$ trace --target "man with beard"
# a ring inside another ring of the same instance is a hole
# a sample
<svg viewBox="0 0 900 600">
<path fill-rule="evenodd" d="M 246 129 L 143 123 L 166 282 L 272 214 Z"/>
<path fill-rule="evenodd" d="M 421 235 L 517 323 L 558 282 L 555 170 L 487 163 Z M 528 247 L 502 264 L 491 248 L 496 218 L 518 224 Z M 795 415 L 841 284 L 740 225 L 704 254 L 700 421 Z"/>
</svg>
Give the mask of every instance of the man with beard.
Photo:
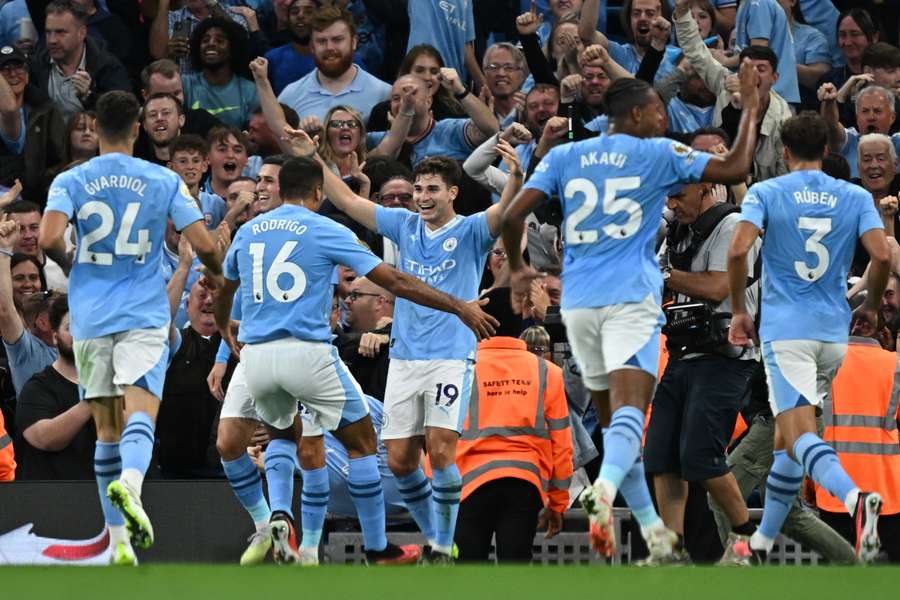
<svg viewBox="0 0 900 600">
<path fill-rule="evenodd" d="M 529 73 L 526 61 L 522 51 L 512 44 L 505 42 L 499 42 L 488 48 L 484 53 L 483 68 L 486 83 L 487 97 L 493 101 L 493 111 L 502 128 L 519 120 L 517 106 L 516 95 L 521 93 L 521 87 Z"/>
<path fill-rule="evenodd" d="M 69 330 L 68 296 L 62 295 L 51 300 L 47 316 L 59 355 L 49 366 L 32 376 L 22 389 L 17 405 L 16 422 L 20 435 L 16 445 L 18 466 L 17 480 L 93 479 L 93 450 L 96 439 L 89 403 L 79 400 L 77 375 L 74 357 L 72 336 Z"/>
<path fill-rule="evenodd" d="M 568 116 L 570 104 L 572 112 L 582 123 L 586 123 L 605 113 L 605 107 L 603 103 L 603 94 L 612 81 L 605 67 L 609 59 L 608 54 L 604 52 L 603 56 L 581 63 L 581 74 L 573 74 L 566 77 L 560 82 L 560 101 L 562 105 L 560 114 Z"/>
<path fill-rule="evenodd" d="M 249 55 L 247 49 L 247 34 L 232 21 L 213 17 L 206 20 L 196 27 L 191 37 L 191 57 L 195 72 L 183 77 L 185 104 L 193 108 L 203 108 L 226 124 L 241 128 L 247 121 L 251 112 L 259 103 L 254 84 L 244 76 L 248 74 Z"/>
<path fill-rule="evenodd" d="M 516 152 L 522 167 L 529 174 L 532 161 L 537 162 L 551 147 L 562 140 L 567 127 L 566 119 L 562 117 L 557 117 L 560 101 L 560 96 L 557 88 L 548 84 L 536 84 L 529 92 L 526 98 L 525 124 L 533 136 L 531 141 L 516 147 Z M 551 133 L 550 137 L 543 139 L 545 133 Z"/>
<path fill-rule="evenodd" d="M 300 79 L 312 71 L 316 65 L 309 46 L 310 42 L 311 26 L 312 17 L 319 4 L 316 0 L 292 0 L 288 9 L 288 32 L 292 41 L 269 52 L 264 56 L 269 62 L 269 79 L 276 95 L 280 94 L 287 85 Z"/>
<path fill-rule="evenodd" d="M 282 152 L 277 138 L 266 120 L 262 107 L 258 106 L 252 112 L 247 126 L 246 137 L 248 144 L 247 151 L 250 155 L 242 174 L 255 179 L 258 174 L 264 159 Z M 298 127 L 300 119 L 296 112 L 285 104 L 279 104 L 284 116 L 285 122 L 293 128 Z"/>
<path fill-rule="evenodd" d="M 347 11 L 329 5 L 314 12 L 311 23 L 311 36 L 312 52 L 316 68 L 300 80 L 285 87 L 278 97 L 278 101 L 289 106 L 302 116 L 315 116 L 322 120 L 330 108 L 337 105 L 346 105 L 358 110 L 366 123 L 373 106 L 389 98 L 391 87 L 353 63 L 353 55 L 357 48 L 356 26 L 352 15 Z"/>
<path fill-rule="evenodd" d="M 862 136 L 875 133 L 889 135 L 890 129 L 896 117 L 894 110 L 894 97 L 892 92 L 884 87 L 872 85 L 863 89 L 856 98 L 856 128 L 846 128 L 840 123 L 837 102 L 838 92 L 833 84 L 825 83 L 818 89 L 818 96 L 821 103 L 820 111 L 829 127 L 829 148 L 831 152 L 840 154 L 849 162 L 852 178 L 859 178 L 858 147 Z M 895 155 L 900 149 L 900 133 L 889 136 L 895 148 Z"/>
<path fill-rule="evenodd" d="M 165 167 L 172 158 L 170 151 L 171 144 L 180 134 L 185 122 L 185 118 L 182 105 L 173 95 L 166 93 L 157 93 L 149 98 L 144 104 L 142 118 L 142 127 L 147 136 L 147 144 L 137 149 L 135 156 Z"/>
<path fill-rule="evenodd" d="M 622 24 L 627 37 L 633 41 L 631 43 L 623 44 L 610 40 L 596 29 L 597 0 L 586 0 L 579 25 L 579 34 L 586 45 L 599 44 L 608 49 L 610 57 L 630 73 L 637 73 L 646 51 L 651 47 L 653 26 L 669 26 L 666 21 L 669 11 L 669 5 L 661 0 L 625 0 L 622 9 Z M 674 67 L 673 63 L 664 60 L 656 74 L 657 81 L 670 73 Z M 587 10 L 593 5 L 592 11 Z"/>
</svg>

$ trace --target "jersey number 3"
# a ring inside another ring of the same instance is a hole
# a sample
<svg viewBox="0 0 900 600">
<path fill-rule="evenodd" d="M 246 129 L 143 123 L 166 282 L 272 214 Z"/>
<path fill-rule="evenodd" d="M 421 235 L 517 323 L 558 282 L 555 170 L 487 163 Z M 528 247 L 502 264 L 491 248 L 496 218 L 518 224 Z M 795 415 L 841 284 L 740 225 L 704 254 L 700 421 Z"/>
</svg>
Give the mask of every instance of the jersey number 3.
<svg viewBox="0 0 900 600">
<path fill-rule="evenodd" d="M 268 271 L 264 274 L 264 265 L 265 243 L 250 243 L 249 252 L 252 258 L 252 291 L 254 302 L 259 303 L 263 302 L 264 297 L 263 286 L 265 281 L 265 289 L 271 297 L 278 302 L 287 303 L 296 300 L 304 293 L 307 283 L 307 279 L 303 270 L 296 264 L 288 260 L 297 245 L 297 241 L 288 241 L 283 244 L 269 267 Z M 291 278 L 291 284 L 289 288 L 282 288 L 278 280 L 283 274 Z"/>
<path fill-rule="evenodd" d="M 610 178 L 605 181 L 602 211 L 607 217 L 625 213 L 629 216 L 625 224 L 609 223 L 602 227 L 603 234 L 615 239 L 624 239 L 636 234 L 642 221 L 643 212 L 639 203 L 628 197 L 616 197 L 620 193 L 640 188 L 640 177 L 630 177 Z M 600 237 L 597 229 L 579 230 L 577 226 L 590 216 L 596 209 L 599 197 L 597 188 L 593 182 L 586 178 L 576 178 L 565 184 L 564 195 L 566 201 L 572 201 L 579 192 L 585 198 L 582 204 L 566 218 L 565 241 L 569 244 L 581 244 L 596 243 Z"/>
<path fill-rule="evenodd" d="M 830 262 L 829 249 L 820 242 L 832 229 L 832 218 L 821 218 L 801 217 L 798 221 L 798 227 L 802 230 L 809 230 L 813 232 L 805 243 L 805 251 L 816 256 L 817 261 L 815 266 L 811 267 L 804 261 L 794 261 L 795 271 L 802 280 L 813 282 L 821 278 L 828 268 Z"/>
</svg>

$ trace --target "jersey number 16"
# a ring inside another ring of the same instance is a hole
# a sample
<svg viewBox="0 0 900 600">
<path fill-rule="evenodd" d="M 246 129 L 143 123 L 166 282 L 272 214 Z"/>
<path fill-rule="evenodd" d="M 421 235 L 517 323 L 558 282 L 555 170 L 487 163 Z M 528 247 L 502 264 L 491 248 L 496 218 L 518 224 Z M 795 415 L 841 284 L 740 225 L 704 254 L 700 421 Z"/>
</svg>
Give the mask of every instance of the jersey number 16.
<svg viewBox="0 0 900 600">
<path fill-rule="evenodd" d="M 307 278 L 302 268 L 288 259 L 297 245 L 297 241 L 288 241 L 282 245 L 269 267 L 268 271 L 264 273 L 264 258 L 266 244 L 259 242 L 249 244 L 249 252 L 252 258 L 252 295 L 255 303 L 262 303 L 264 298 L 263 284 L 272 299 L 284 303 L 292 302 L 302 296 L 307 284 Z M 282 288 L 278 280 L 283 274 L 290 277 L 292 281 L 289 288 Z"/>
</svg>

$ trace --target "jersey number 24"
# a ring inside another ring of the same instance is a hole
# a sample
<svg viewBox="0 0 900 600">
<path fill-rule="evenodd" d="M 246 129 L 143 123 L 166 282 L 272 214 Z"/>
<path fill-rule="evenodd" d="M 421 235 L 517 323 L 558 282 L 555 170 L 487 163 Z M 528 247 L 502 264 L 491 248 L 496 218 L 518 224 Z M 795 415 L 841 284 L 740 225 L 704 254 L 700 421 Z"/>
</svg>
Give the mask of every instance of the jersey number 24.
<svg viewBox="0 0 900 600">
<path fill-rule="evenodd" d="M 612 217 L 624 212 L 629 216 L 625 224 L 608 223 L 602 227 L 603 233 L 612 238 L 625 239 L 635 234 L 641 225 L 643 214 L 640 204 L 634 200 L 625 196 L 617 197 L 619 193 L 639 189 L 641 182 L 640 177 L 632 176 L 605 179 L 602 209 L 605 216 Z M 578 225 L 593 214 L 597 207 L 599 195 L 596 185 L 588 178 L 577 178 L 569 181 L 565 186 L 564 195 L 566 201 L 571 202 L 579 192 L 584 198 L 583 203 L 566 218 L 565 231 L 565 243 L 570 244 L 582 244 L 597 243 L 600 231 L 593 229 L 578 229 Z"/>
</svg>

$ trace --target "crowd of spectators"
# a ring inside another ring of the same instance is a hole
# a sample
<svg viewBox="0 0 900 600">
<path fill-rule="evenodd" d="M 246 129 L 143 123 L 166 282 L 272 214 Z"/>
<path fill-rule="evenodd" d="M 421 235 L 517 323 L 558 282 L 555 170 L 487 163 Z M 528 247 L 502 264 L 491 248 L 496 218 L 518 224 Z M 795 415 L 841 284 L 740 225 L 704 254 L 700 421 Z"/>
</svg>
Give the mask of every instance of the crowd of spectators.
<svg viewBox="0 0 900 600">
<path fill-rule="evenodd" d="M 318 135 L 319 153 L 331 170 L 372 203 L 415 210 L 412 169 L 429 156 L 448 156 L 464 169 L 454 209 L 468 215 L 498 203 L 511 175 L 497 144 L 511 144 L 525 180 L 551 148 L 606 132 L 604 90 L 618 78 L 640 78 L 653 85 L 667 105 L 668 136 L 703 151 L 724 153 L 737 133 L 741 104 L 736 67 L 749 59 L 759 75 L 760 121 L 752 171 L 744 185 L 689 186 L 672 198 L 660 221 L 659 252 L 670 298 L 679 302 L 699 300 L 726 313 L 725 254 L 734 216 L 749 185 L 786 173 L 780 125 L 799 111 L 819 111 L 829 127 L 827 173 L 859 184 L 873 195 L 890 238 L 900 239 L 896 196 L 900 190 L 900 95 L 899 9 L 893 3 L 870 0 L 222 0 L 0 0 L 0 208 L 3 212 L 0 240 L 0 334 L 3 338 L 0 401 L 6 432 L 14 442 L 17 479 L 93 479 L 93 429 L 88 408 L 79 400 L 66 301 L 68 263 L 52 261 L 36 244 L 49 184 L 57 174 L 100 153 L 93 106 L 109 90 L 129 90 L 143 100 L 141 131 L 133 154 L 179 173 L 223 248 L 240 225 L 267 209 L 278 188 L 270 169 L 288 149 L 285 125 Z M 708 491 L 720 518 L 743 519 L 747 490 L 726 482 L 725 456 L 735 419 L 772 426 L 756 356 L 723 356 L 720 348 L 670 347 L 670 377 L 692 381 L 692 394 L 661 385 L 660 411 L 650 422 L 648 464 L 667 525 L 686 538 L 686 549 L 698 560 L 721 555 L 723 540 L 709 538 Z M 220 477 L 219 407 L 234 365 L 219 357 L 210 293 L 198 281 L 197 260 L 170 224 L 162 266 L 182 344 L 168 371 L 157 431 L 155 470 L 159 477 Z M 534 286 L 524 315 L 499 314 L 511 335 L 521 336 L 530 351 L 561 364 L 572 425 L 573 467 L 595 475 L 604 417 L 592 408 L 567 348 L 558 308 L 564 275 L 561 257 L 561 204 L 556 198 L 529 216 L 525 256 L 548 276 Z M 368 396 L 384 399 L 394 296 L 345 268 L 336 284 L 334 344 Z M 733 375 L 712 427 L 696 420 L 696 402 L 712 388 L 694 359 L 715 355 L 708 369 Z M 327 200 L 319 211 L 348 226 L 387 263 L 398 264 L 398 249 L 391 241 L 364 230 Z M 506 249 L 498 242 L 488 257 L 481 286 L 484 297 L 499 298 L 507 293 Z M 884 328 L 872 335 L 894 352 L 900 323 L 895 289 L 889 288 L 884 302 Z M 860 246 L 854 258 L 851 285 L 864 276 L 869 257 Z M 715 430 L 703 449 L 684 440 L 697 427 Z M 900 273 L 900 246 L 893 243 L 896 273 Z M 842 561 L 840 546 L 829 557 Z M 252 444 L 266 444 L 258 431 Z"/>
</svg>

